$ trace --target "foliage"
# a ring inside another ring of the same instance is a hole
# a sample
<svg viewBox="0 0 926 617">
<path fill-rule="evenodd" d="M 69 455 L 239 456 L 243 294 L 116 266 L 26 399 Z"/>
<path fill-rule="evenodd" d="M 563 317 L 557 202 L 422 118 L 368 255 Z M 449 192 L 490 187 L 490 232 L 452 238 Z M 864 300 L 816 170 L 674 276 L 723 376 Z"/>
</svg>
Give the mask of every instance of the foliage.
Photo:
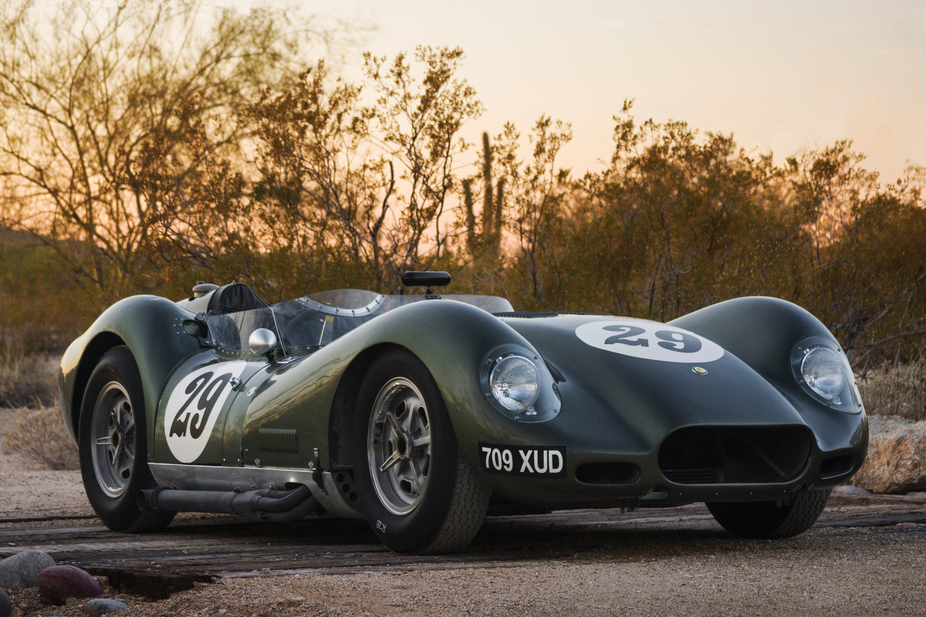
<svg viewBox="0 0 926 617">
<path fill-rule="evenodd" d="M 57 398 L 57 383 L 55 377 L 55 369 L 56 361 L 42 354 L 27 353 L 9 338 L 5 340 L 0 339 L 0 406 L 9 408 L 40 405 L 53 405 Z"/>
<path fill-rule="evenodd" d="M 22 455 L 49 470 L 79 470 L 78 450 L 68 432 L 57 406 L 51 407 L 41 406 L 34 409 L 17 409 L 15 423 L 0 433 L 6 451 Z"/>
<path fill-rule="evenodd" d="M 139 187 L 152 181 L 138 176 L 151 169 L 139 160 L 156 150 L 173 175 L 160 181 L 178 183 L 197 171 L 201 162 L 187 146 L 185 130 L 194 114 L 208 135 L 210 150 L 225 148 L 236 154 L 247 127 L 234 120 L 267 80 L 286 82 L 306 40 L 316 34 L 283 8 L 257 7 L 247 15 L 231 11 L 211 12 L 200 2 L 163 3 L 152 0 L 122 0 L 102 4 L 88 0 L 66 0 L 46 10 L 26 0 L 7 3 L 0 19 L 3 41 L 0 52 L 0 164 L 10 193 L 7 214 L 17 226 L 37 233 L 81 279 L 94 302 L 103 304 L 150 284 L 148 254 L 150 237 L 163 233 L 166 223 L 182 218 L 181 201 L 148 200 Z"/>
<path fill-rule="evenodd" d="M 259 181 L 252 197 L 261 207 L 266 251 L 291 255 L 308 288 L 340 279 L 387 291 L 397 288 L 401 272 L 440 262 L 447 252 L 449 232 L 443 227 L 453 189 L 457 186 L 453 160 L 470 146 L 458 136 L 462 125 L 482 112 L 472 87 L 454 77 L 463 54 L 459 49 L 417 48 L 414 66 L 403 53 L 387 64 L 386 58 L 364 55 L 364 79 L 356 85 L 337 81 L 329 89 L 327 71 L 321 62 L 292 89 L 279 95 L 267 94 L 251 108 L 251 116 L 257 123 Z M 374 105 L 364 105 L 364 97 L 374 97 Z"/>
<path fill-rule="evenodd" d="M 859 387 L 866 412 L 871 415 L 888 416 L 898 416 L 914 421 L 926 421 L 926 360 L 919 361 L 884 370 L 877 371 L 860 382 Z"/>
<path fill-rule="evenodd" d="M 74 302 L 75 295 L 81 295 L 77 282 L 61 269 L 53 250 L 36 242 L 29 233 L 4 231 L 0 228 L 0 355 L 45 352 L 52 353 L 62 348 L 87 321 L 95 316 L 84 303 Z M 0 393 L 5 388 L 0 382 Z"/>
</svg>

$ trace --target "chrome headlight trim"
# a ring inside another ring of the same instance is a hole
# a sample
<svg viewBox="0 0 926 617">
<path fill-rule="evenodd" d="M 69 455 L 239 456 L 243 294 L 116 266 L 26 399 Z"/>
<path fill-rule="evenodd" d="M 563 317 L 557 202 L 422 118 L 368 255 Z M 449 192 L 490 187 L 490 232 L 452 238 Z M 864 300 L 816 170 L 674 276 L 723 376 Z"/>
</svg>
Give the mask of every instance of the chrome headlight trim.
<svg viewBox="0 0 926 617">
<path fill-rule="evenodd" d="M 551 420 L 558 415 L 561 407 L 560 400 L 552 375 L 544 362 L 537 353 L 518 345 L 502 345 L 489 352 L 481 363 L 479 373 L 481 387 L 487 402 L 498 412 L 514 421 L 533 423 Z"/>
<path fill-rule="evenodd" d="M 796 345 L 791 354 L 791 366 L 793 376 L 807 394 L 817 402 L 834 409 L 855 414 L 863 411 L 863 407 L 852 370 L 847 358 L 841 348 L 833 342 L 823 337 L 806 337 Z"/>
</svg>

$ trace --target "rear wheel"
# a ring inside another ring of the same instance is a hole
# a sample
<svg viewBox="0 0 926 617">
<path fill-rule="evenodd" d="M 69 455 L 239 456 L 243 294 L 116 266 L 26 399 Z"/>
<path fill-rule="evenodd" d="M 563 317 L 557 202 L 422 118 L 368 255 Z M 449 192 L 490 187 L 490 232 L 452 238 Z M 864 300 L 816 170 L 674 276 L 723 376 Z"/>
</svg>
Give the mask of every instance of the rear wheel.
<svg viewBox="0 0 926 617">
<path fill-rule="evenodd" d="M 460 452 L 443 399 L 427 368 L 412 354 L 402 349 L 385 353 L 373 362 L 360 388 L 354 426 L 354 473 L 368 519 L 375 532 L 386 546 L 397 551 L 423 553 L 444 553 L 462 550 L 470 543 L 481 525 L 487 509 L 491 491 Z"/>
<path fill-rule="evenodd" d="M 174 516 L 173 512 L 139 510 L 136 499 L 138 492 L 156 486 L 147 464 L 146 426 L 142 385 L 138 369 L 133 356 L 127 347 L 121 346 L 109 350 L 96 366 L 88 382 L 81 408 L 79 435 L 81 473 L 88 498 L 96 513 L 108 528 L 119 531 L 142 532 L 159 530 L 167 526 Z"/>
<path fill-rule="evenodd" d="M 731 533 L 738 536 L 752 538 L 784 538 L 798 535 L 811 527 L 825 508 L 831 490 L 798 492 L 790 504 L 779 506 L 774 502 L 707 503 L 707 507 L 718 523 Z"/>
</svg>

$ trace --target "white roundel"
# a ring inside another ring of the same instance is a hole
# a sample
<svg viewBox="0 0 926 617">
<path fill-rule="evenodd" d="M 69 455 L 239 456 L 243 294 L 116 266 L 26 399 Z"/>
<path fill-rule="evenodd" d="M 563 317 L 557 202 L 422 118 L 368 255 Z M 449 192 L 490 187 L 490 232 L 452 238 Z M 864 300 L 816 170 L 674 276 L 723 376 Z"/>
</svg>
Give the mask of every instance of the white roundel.
<svg viewBox="0 0 926 617">
<path fill-rule="evenodd" d="M 586 344 L 596 348 L 631 357 L 665 362 L 686 363 L 706 363 L 718 360 L 723 356 L 724 350 L 714 342 L 679 328 L 664 324 L 634 319 L 621 319 L 586 323 L 576 328 L 576 336 Z"/>
<path fill-rule="evenodd" d="M 182 463 L 192 463 L 201 455 L 210 437 L 223 407 L 232 391 L 231 378 L 239 378 L 247 362 L 236 361 L 209 365 L 197 369 L 185 377 L 175 386 L 166 405 L 164 426 L 168 445 L 173 455 Z"/>
</svg>

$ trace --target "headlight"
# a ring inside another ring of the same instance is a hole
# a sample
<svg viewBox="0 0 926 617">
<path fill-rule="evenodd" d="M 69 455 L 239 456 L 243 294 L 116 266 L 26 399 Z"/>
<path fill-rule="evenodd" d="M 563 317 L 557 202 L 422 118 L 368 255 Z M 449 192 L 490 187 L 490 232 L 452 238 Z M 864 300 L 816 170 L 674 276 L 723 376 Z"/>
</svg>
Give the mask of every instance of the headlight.
<svg viewBox="0 0 926 617">
<path fill-rule="evenodd" d="M 553 419 L 560 412 L 560 400 L 552 375 L 543 360 L 534 352 L 518 345 L 504 345 L 494 349 L 484 358 L 480 368 L 480 382 L 487 401 L 496 411 L 513 420 L 521 422 L 541 422 Z"/>
<path fill-rule="evenodd" d="M 540 390 L 539 375 L 536 365 L 528 358 L 518 355 L 510 355 L 498 361 L 491 370 L 489 381 L 492 393 L 497 401 L 508 410 L 519 412 L 525 412 L 531 415 L 537 414 L 533 407 L 539 397 Z"/>
<path fill-rule="evenodd" d="M 824 347 L 818 347 L 808 350 L 803 356 L 801 362 L 801 374 L 808 387 L 828 401 L 840 403 L 839 394 L 844 390 L 845 377 L 842 363 L 838 355 L 833 351 Z"/>
<path fill-rule="evenodd" d="M 832 407 L 848 412 L 857 413 L 863 410 L 851 368 L 843 352 L 831 342 L 819 337 L 809 337 L 797 345 L 792 355 L 792 368 L 794 375 L 805 391 L 818 401 Z"/>
</svg>

